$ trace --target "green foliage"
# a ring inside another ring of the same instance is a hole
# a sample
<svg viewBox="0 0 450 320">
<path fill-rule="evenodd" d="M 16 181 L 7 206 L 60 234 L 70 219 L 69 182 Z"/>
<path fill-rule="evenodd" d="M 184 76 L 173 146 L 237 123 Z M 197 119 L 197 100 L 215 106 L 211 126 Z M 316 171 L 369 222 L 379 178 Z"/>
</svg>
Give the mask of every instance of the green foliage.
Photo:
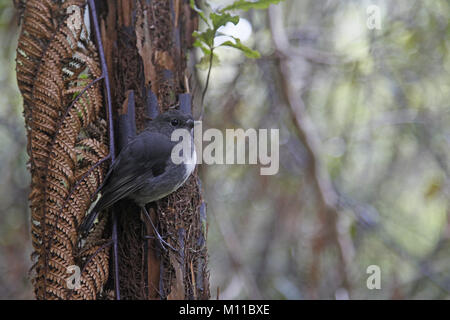
<svg viewBox="0 0 450 320">
<path fill-rule="evenodd" d="M 240 39 L 233 37 L 232 37 L 236 42 L 237 43 L 230 42 L 232 41 L 227 41 L 221 44 L 223 46 L 227 46 L 235 48 L 240 50 L 249 58 L 258 58 L 260 57 L 260 53 L 258 51 L 254 50 L 251 49 L 241 43 Z"/>
<path fill-rule="evenodd" d="M 199 16 L 205 23 L 207 27 L 205 31 L 199 32 L 197 31 L 192 34 L 196 39 L 193 46 L 200 48 L 204 54 L 202 61 L 210 61 L 214 60 L 218 61 L 218 57 L 214 55 L 213 51 L 216 47 L 214 45 L 214 39 L 221 34 L 218 29 L 230 22 L 235 25 L 239 24 L 240 17 L 237 15 L 230 14 L 229 11 L 238 10 L 248 11 L 250 9 L 266 9 L 271 4 L 276 4 L 284 0 L 262 0 L 254 1 L 238 0 L 226 7 L 217 11 L 212 10 L 210 6 L 205 2 L 206 6 L 211 12 L 208 17 L 203 10 L 197 7 L 194 0 L 190 0 L 190 7 L 197 12 Z M 217 47 L 224 46 L 232 47 L 241 51 L 249 58 L 259 58 L 260 56 L 259 52 L 251 49 L 243 44 L 239 38 L 231 37 L 234 41 L 229 40 L 217 46 Z"/>
<path fill-rule="evenodd" d="M 231 10 L 242 10 L 247 11 L 250 9 L 266 9 L 272 4 L 277 4 L 284 0 L 263 0 L 253 1 L 239 0 L 221 10 L 223 12 Z"/>
<path fill-rule="evenodd" d="M 231 5 L 217 11 L 213 10 L 206 1 L 204 3 L 210 12 L 208 18 L 204 11 L 196 6 L 195 0 L 190 0 L 190 5 L 193 10 L 197 12 L 199 16 L 206 24 L 206 30 L 201 32 L 197 31 L 193 32 L 193 35 L 196 39 L 193 46 L 201 49 L 204 54 L 197 66 L 198 67 L 203 69 L 208 68 L 208 72 L 205 87 L 202 94 L 202 105 L 207 90 L 210 75 L 213 64 L 219 63 L 219 58 L 214 52 L 215 46 L 214 41 L 217 35 L 222 35 L 219 30 L 219 29 L 229 23 L 236 25 L 239 24 L 240 16 L 231 14 L 227 11 L 238 10 L 242 10 L 246 11 L 250 9 L 265 9 L 271 4 L 276 4 L 283 0 L 263 0 L 253 1 L 237 0 Z M 244 45 L 239 38 L 230 36 L 233 40 L 226 41 L 217 46 L 218 47 L 224 46 L 234 48 L 241 51 L 249 58 L 260 58 L 260 53 Z"/>
<path fill-rule="evenodd" d="M 213 12 L 210 14 L 210 18 L 212 22 L 214 30 L 217 31 L 220 27 L 224 26 L 229 22 L 230 22 L 236 25 L 239 21 L 240 20 L 239 16 L 234 16 L 228 13 L 217 13 Z"/>
</svg>

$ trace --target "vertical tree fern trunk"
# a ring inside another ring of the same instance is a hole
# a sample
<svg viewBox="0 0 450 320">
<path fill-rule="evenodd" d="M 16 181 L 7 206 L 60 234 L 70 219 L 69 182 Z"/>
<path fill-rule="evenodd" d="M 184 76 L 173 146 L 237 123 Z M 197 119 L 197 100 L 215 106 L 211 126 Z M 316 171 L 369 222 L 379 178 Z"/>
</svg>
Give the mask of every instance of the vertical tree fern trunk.
<svg viewBox="0 0 450 320">
<path fill-rule="evenodd" d="M 95 1 L 97 10 L 112 92 L 113 120 L 119 127 L 113 145 L 108 133 L 106 105 L 109 101 L 102 88 L 106 73 L 93 39 L 92 22 L 86 23 L 89 11 L 86 0 L 57 1 L 51 0 L 22 0 L 17 3 L 22 19 L 22 29 L 18 43 L 16 65 L 18 84 L 24 99 L 24 115 L 28 141 L 27 150 L 30 157 L 31 188 L 30 200 L 33 253 L 32 281 L 37 299 L 88 299 L 111 298 L 117 269 L 122 299 L 209 299 L 204 205 L 201 195 L 200 182 L 195 172 L 181 189 L 158 202 L 150 212 L 166 241 L 175 249 L 160 250 L 157 242 L 147 236 L 153 232 L 134 204 L 122 202 L 112 210 L 118 221 L 118 260 L 113 260 L 111 253 L 111 215 L 103 215 L 88 237 L 80 241 L 79 226 L 93 201 L 106 173 L 115 145 L 120 148 L 130 137 L 144 129 L 150 116 L 177 105 L 185 112 L 190 112 L 190 97 L 186 63 L 186 52 L 192 42 L 191 36 L 196 24 L 187 0 L 145 0 Z M 113 262 L 119 263 L 116 269 Z"/>
<path fill-rule="evenodd" d="M 144 129 L 149 118 L 157 112 L 165 112 L 169 107 L 177 106 L 186 111 L 190 111 L 190 102 L 189 83 L 186 62 L 186 53 L 192 42 L 191 34 L 195 30 L 197 19 L 190 9 L 188 0 L 119 0 L 117 1 L 96 1 L 105 53 L 111 80 L 112 98 L 115 121 L 126 118 L 136 125 L 137 134 Z M 176 250 L 161 250 L 154 239 L 146 239 L 145 236 L 153 234 L 150 226 L 146 224 L 138 208 L 131 203 L 122 203 L 115 208 L 118 217 L 119 259 L 120 288 L 122 299 L 209 299 L 209 276 L 207 270 L 207 258 L 204 210 L 205 206 L 202 199 L 200 183 L 196 171 L 181 189 L 175 193 L 159 201 L 157 206 L 149 206 L 150 213 L 161 234 Z M 134 130 L 120 125 L 115 141 L 125 143 Z"/>
</svg>

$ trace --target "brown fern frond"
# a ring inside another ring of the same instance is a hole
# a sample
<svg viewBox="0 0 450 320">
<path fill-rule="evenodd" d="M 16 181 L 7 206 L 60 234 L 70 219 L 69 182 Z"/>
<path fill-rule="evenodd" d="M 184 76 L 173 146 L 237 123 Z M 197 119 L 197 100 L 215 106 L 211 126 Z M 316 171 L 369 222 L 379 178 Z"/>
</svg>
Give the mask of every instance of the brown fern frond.
<svg viewBox="0 0 450 320">
<path fill-rule="evenodd" d="M 34 276 L 32 280 L 37 299 L 95 299 L 101 294 L 108 277 L 109 246 L 105 246 L 103 229 L 106 222 L 99 223 L 100 231 L 95 231 L 96 242 L 86 241 L 86 248 L 81 247 L 78 239 L 77 228 L 91 204 L 91 199 L 101 183 L 106 172 L 105 158 L 108 154 L 108 149 L 100 81 L 101 71 L 96 47 L 93 42 L 81 36 L 88 33 L 82 19 L 85 6 L 85 0 L 56 1 L 48 0 L 29 0 L 24 3 L 22 29 L 17 50 L 17 78 L 19 87 L 24 99 L 24 114 L 28 140 L 28 152 L 30 157 L 31 191 L 29 196 L 31 212 L 31 235 L 34 252 L 32 256 L 36 261 L 33 266 Z M 80 289 L 68 289 L 67 284 L 69 266 L 81 264 Z M 73 26 L 74 14 L 79 14 L 79 25 Z M 78 9 L 74 11 L 67 10 L 74 6 Z"/>
</svg>

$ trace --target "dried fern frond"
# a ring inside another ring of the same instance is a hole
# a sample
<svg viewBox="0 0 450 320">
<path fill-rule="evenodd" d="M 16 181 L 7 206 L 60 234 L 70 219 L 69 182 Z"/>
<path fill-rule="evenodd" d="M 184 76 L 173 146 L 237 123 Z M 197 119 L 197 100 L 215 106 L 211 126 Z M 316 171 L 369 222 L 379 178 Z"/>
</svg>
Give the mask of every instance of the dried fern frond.
<svg viewBox="0 0 450 320">
<path fill-rule="evenodd" d="M 19 87 L 24 99 L 24 114 L 28 140 L 28 153 L 30 157 L 31 185 L 30 199 L 31 217 L 31 232 L 34 251 L 32 257 L 37 260 L 33 266 L 35 295 L 39 299 L 94 299 L 101 293 L 108 278 L 108 267 L 109 251 L 103 240 L 82 251 L 78 241 L 77 229 L 91 203 L 91 198 L 101 183 L 107 169 L 104 160 L 108 153 L 107 137 L 100 80 L 101 70 L 95 45 L 85 37 L 88 33 L 82 19 L 78 19 L 84 16 L 85 0 L 60 1 L 44 0 L 29 0 L 24 3 L 22 29 L 17 50 L 17 77 Z M 78 264 L 81 271 L 80 288 L 71 290 L 67 285 L 69 267 Z M 77 18 L 78 25 L 72 22 Z M 74 7 L 78 10 L 67 10 Z"/>
</svg>

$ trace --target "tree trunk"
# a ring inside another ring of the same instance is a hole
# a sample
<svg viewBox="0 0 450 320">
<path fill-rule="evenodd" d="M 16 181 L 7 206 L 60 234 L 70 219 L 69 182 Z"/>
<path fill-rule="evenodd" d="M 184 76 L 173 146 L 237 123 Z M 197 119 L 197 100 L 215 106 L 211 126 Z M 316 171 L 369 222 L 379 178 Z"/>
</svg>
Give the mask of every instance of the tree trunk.
<svg viewBox="0 0 450 320">
<path fill-rule="evenodd" d="M 102 36 L 111 84 L 113 112 L 116 125 L 116 139 L 119 149 L 130 137 L 144 129 L 149 118 L 176 105 L 186 112 L 191 112 L 191 99 L 186 62 L 186 53 L 192 42 L 191 35 L 197 24 L 197 18 L 191 10 L 187 0 L 119 0 L 117 1 L 96 1 Z M 199 179 L 196 171 L 177 192 L 161 200 L 149 209 L 150 214 L 161 235 L 176 251 L 169 249 L 161 250 L 156 239 L 145 239 L 145 235 L 154 235 L 151 226 L 141 214 L 139 208 L 131 203 L 122 203 L 114 209 L 118 218 L 119 260 L 120 289 L 122 299 L 209 299 L 209 277 L 207 269 L 206 229 L 205 205 L 202 199 Z"/>
</svg>

